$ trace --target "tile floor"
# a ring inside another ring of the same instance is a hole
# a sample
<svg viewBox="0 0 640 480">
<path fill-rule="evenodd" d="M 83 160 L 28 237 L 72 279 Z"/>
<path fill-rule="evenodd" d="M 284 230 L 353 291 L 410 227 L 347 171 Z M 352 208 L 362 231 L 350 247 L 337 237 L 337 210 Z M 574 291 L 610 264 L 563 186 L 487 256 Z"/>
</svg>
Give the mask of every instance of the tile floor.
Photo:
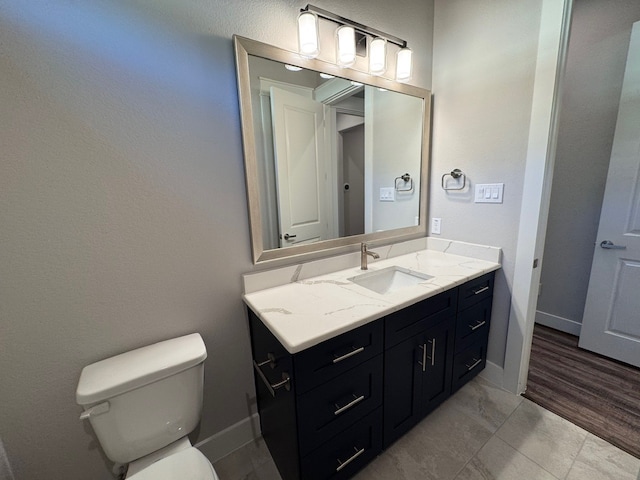
<svg viewBox="0 0 640 480">
<path fill-rule="evenodd" d="M 527 400 L 503 391 L 482 379 L 476 378 L 453 396 L 389 448 L 357 475 L 354 480 L 640 480 L 640 460 L 622 451 L 556 415 Z M 221 480 L 281 480 L 263 440 L 257 440 L 228 455 L 214 464 Z"/>
</svg>

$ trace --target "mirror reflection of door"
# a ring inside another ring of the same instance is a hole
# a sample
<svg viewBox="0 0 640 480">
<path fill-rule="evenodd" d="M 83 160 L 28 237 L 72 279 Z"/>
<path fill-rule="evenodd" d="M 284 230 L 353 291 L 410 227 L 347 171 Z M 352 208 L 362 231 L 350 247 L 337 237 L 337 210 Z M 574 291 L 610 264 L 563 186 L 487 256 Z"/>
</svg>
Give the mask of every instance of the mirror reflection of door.
<svg viewBox="0 0 640 480">
<path fill-rule="evenodd" d="M 333 239 L 410 227 L 418 224 L 422 168 L 422 137 L 425 102 L 424 97 L 383 89 L 258 57 L 249 54 L 249 72 L 255 152 L 256 188 L 249 193 L 257 198 L 261 223 L 259 229 L 263 251 Z M 379 199 L 380 189 L 394 188 L 394 178 L 406 172 L 411 174 L 415 188 L 384 202 Z"/>
<path fill-rule="evenodd" d="M 364 233 L 364 167 L 365 157 L 364 153 L 365 143 L 364 138 L 365 132 L 363 116 L 341 113 L 337 113 L 336 127 L 338 139 L 338 154 L 339 170 L 342 174 L 338 181 L 338 188 L 342 190 L 342 208 L 340 214 L 340 236 L 350 236 Z"/>
<path fill-rule="evenodd" d="M 276 170 L 276 180 L 278 195 L 278 210 L 280 229 L 280 247 L 303 243 L 310 243 L 330 238 L 329 224 L 327 218 L 332 205 L 328 183 L 329 168 L 326 164 L 324 124 L 324 109 L 322 104 L 311 99 L 272 86 L 270 94 Z"/>
</svg>

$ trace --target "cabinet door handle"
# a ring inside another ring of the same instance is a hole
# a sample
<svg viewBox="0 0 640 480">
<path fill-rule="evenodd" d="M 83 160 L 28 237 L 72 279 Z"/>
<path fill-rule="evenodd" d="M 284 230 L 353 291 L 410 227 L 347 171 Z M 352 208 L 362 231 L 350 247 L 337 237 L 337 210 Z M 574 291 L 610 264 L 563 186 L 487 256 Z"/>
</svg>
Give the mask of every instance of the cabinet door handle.
<svg viewBox="0 0 640 480">
<path fill-rule="evenodd" d="M 418 361 L 418 364 L 422 366 L 422 371 L 425 372 L 426 371 L 427 351 L 427 344 L 423 344 L 418 346 L 420 347 L 418 348 L 422 349 L 422 361 Z"/>
<path fill-rule="evenodd" d="M 288 373 L 284 372 L 282 374 L 282 381 L 271 384 L 262 371 L 259 364 L 254 360 L 253 362 L 255 370 L 256 370 L 259 376 L 269 391 L 274 398 L 277 390 L 284 387 L 288 392 L 290 389 L 290 381 L 291 379 Z M 261 362 L 262 366 L 266 362 Z"/>
<path fill-rule="evenodd" d="M 434 338 L 430 340 L 431 344 L 431 366 L 434 366 L 435 364 L 435 356 L 436 342 L 436 338 Z"/>
<path fill-rule="evenodd" d="M 362 347 L 356 348 L 354 346 L 352 351 L 344 355 L 337 357 L 333 359 L 332 363 L 336 364 L 337 363 L 353 356 L 364 351 L 365 347 Z"/>
<path fill-rule="evenodd" d="M 486 324 L 486 321 L 482 321 L 480 322 L 474 326 L 469 325 L 469 326 L 473 332 L 474 331 L 479 328 Z"/>
<path fill-rule="evenodd" d="M 337 469 L 336 467 L 336 472 L 339 472 L 358 457 L 363 454 L 365 450 L 364 448 L 360 449 L 356 447 L 354 447 L 355 453 L 348 459 L 343 462 L 339 459 L 337 459 L 338 465 Z"/>
<path fill-rule="evenodd" d="M 476 296 L 477 295 L 486 291 L 489 290 L 489 286 L 484 286 L 484 287 L 478 290 L 473 290 L 473 292 Z"/>
<path fill-rule="evenodd" d="M 334 411 L 334 415 L 338 415 L 351 408 L 359 403 L 365 399 L 365 398 L 364 394 L 358 397 L 357 398 L 355 394 L 353 394 L 354 400 L 341 407 L 339 407 L 336 403 L 337 410 Z"/>
<path fill-rule="evenodd" d="M 476 360 L 472 360 L 474 363 L 471 365 L 466 365 L 469 371 L 473 370 L 474 368 L 482 362 L 482 359 L 478 359 Z"/>
</svg>

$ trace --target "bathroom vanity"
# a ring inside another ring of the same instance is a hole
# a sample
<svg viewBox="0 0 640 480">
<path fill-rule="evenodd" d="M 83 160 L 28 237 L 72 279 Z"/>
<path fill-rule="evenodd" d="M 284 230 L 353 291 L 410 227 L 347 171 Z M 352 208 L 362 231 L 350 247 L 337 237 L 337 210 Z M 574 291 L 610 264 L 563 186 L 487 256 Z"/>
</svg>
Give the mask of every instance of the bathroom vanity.
<svg viewBox="0 0 640 480">
<path fill-rule="evenodd" d="M 249 316 L 258 405 L 263 437 L 284 480 L 347 479 L 359 470 L 482 370 L 485 366 L 495 271 L 500 263 L 472 259 L 437 251 L 426 250 L 373 263 L 371 269 L 380 271 L 390 266 L 429 276 L 427 280 L 386 293 L 377 293 L 354 282 L 360 272 L 356 268 L 296 281 L 245 295 Z"/>
</svg>

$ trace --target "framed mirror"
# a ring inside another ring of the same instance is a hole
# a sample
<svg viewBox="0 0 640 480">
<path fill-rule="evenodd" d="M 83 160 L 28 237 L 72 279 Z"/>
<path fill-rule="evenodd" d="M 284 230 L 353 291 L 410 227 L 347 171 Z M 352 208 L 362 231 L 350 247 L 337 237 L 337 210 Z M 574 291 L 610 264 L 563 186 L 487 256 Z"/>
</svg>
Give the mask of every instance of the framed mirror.
<svg viewBox="0 0 640 480">
<path fill-rule="evenodd" d="M 253 259 L 257 263 L 332 249 L 348 251 L 361 242 L 406 240 L 426 235 L 431 100 L 429 91 L 315 59 L 306 59 L 295 53 L 234 35 Z"/>
</svg>

